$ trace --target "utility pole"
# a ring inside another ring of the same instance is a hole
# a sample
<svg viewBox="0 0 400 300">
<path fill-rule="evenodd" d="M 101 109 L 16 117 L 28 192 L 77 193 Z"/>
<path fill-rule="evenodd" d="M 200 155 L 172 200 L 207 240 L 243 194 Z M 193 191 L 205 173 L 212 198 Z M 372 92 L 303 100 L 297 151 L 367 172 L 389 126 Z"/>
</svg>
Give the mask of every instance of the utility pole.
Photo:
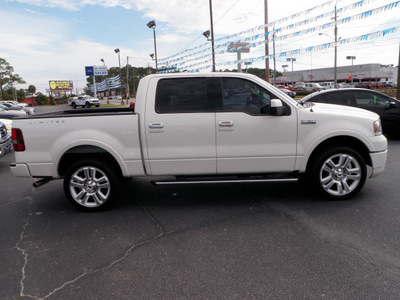
<svg viewBox="0 0 400 300">
<path fill-rule="evenodd" d="M 337 37 L 338 33 L 337 24 L 337 13 L 336 4 L 335 6 L 335 13 L 334 22 L 335 20 L 334 35 L 335 42 L 334 49 L 334 88 L 337 88 L 337 43 L 338 39 Z"/>
<path fill-rule="evenodd" d="M 127 56 L 126 74 L 126 94 L 127 98 L 126 103 L 128 106 L 129 102 L 129 79 L 128 81 L 129 77 L 129 64 L 128 59 L 129 61 L 129 56 Z"/>
<path fill-rule="evenodd" d="M 269 69 L 269 43 L 268 38 L 269 40 L 269 35 L 267 35 L 268 31 L 268 0 L 264 0 L 265 12 L 265 18 L 264 22 L 265 26 L 265 59 L 266 77 L 265 79 L 268 83 L 269 81 L 270 74 Z"/>
<path fill-rule="evenodd" d="M 273 58 L 274 66 L 273 81 L 273 85 L 276 86 L 276 63 L 275 52 L 276 54 L 275 49 L 275 27 L 273 30 Z"/>
<path fill-rule="evenodd" d="M 400 99 L 400 42 L 399 44 L 399 60 L 397 68 L 398 68 L 397 84 L 397 93 L 396 98 L 399 99 Z"/>
<path fill-rule="evenodd" d="M 212 72 L 215 72 L 215 59 L 214 38 L 213 21 L 212 4 L 212 0 L 209 0 L 210 16 L 211 34 L 212 52 Z"/>
</svg>

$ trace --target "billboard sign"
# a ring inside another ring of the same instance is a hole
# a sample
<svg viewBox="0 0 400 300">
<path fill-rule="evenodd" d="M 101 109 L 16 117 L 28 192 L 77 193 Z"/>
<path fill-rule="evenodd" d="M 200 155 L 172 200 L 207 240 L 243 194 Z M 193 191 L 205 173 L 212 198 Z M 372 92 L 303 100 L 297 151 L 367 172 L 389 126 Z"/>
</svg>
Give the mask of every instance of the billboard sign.
<svg viewBox="0 0 400 300">
<path fill-rule="evenodd" d="M 239 43 L 228 44 L 227 49 L 228 52 L 232 52 L 249 53 L 250 51 L 250 43 L 246 42 L 237 42 Z"/>
<path fill-rule="evenodd" d="M 73 89 L 73 81 L 71 80 L 63 80 L 65 81 L 57 80 L 53 80 L 49 81 L 49 84 L 51 92 L 56 91 L 72 91 Z"/>
</svg>

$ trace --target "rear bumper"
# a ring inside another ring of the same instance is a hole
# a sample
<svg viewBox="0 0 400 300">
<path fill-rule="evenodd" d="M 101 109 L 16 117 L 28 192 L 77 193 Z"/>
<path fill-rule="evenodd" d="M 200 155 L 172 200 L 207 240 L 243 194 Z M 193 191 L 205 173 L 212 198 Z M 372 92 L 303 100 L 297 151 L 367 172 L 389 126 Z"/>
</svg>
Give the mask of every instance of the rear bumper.
<svg viewBox="0 0 400 300">
<path fill-rule="evenodd" d="M 370 155 L 372 163 L 372 173 L 370 177 L 374 177 L 379 174 L 383 172 L 385 168 L 387 157 L 387 150 L 384 151 L 371 153 L 370 154 Z"/>
<path fill-rule="evenodd" d="M 12 172 L 14 176 L 21 177 L 31 177 L 31 174 L 29 168 L 26 164 L 22 164 L 12 163 L 10 165 L 11 172 Z"/>
</svg>

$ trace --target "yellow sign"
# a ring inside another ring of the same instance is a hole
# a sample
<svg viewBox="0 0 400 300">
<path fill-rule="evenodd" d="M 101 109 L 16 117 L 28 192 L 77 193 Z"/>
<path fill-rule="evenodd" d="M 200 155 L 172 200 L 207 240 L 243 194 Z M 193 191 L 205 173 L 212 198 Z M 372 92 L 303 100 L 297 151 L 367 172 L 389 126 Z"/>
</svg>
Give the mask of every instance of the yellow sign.
<svg viewBox="0 0 400 300">
<path fill-rule="evenodd" d="M 52 80 L 54 81 L 49 81 L 50 90 L 53 91 L 68 91 L 73 90 L 73 81 L 64 81 Z"/>
</svg>

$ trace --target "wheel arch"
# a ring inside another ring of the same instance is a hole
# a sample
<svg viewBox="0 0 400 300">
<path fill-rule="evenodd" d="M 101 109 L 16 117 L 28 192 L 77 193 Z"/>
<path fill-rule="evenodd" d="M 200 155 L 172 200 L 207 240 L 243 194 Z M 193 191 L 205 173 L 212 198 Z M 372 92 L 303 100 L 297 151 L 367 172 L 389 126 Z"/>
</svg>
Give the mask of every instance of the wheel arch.
<svg viewBox="0 0 400 300">
<path fill-rule="evenodd" d="M 122 176 L 123 172 L 118 162 L 111 153 L 100 147 L 91 145 L 79 145 L 81 146 L 76 146 L 70 149 L 63 154 L 59 161 L 57 170 L 60 177 L 65 175 L 71 165 L 80 160 L 86 159 L 95 159 L 101 161 L 110 165 L 113 169 L 117 171 L 118 174 Z"/>
<path fill-rule="evenodd" d="M 342 146 L 348 147 L 353 149 L 359 153 L 363 158 L 368 166 L 372 166 L 372 163 L 368 147 L 360 140 L 354 137 L 350 136 L 335 136 L 337 137 L 332 137 L 325 140 L 318 145 L 312 152 L 307 161 L 306 172 L 309 172 L 312 167 L 313 163 L 316 161 L 316 157 L 325 151 L 333 147 Z"/>
</svg>

